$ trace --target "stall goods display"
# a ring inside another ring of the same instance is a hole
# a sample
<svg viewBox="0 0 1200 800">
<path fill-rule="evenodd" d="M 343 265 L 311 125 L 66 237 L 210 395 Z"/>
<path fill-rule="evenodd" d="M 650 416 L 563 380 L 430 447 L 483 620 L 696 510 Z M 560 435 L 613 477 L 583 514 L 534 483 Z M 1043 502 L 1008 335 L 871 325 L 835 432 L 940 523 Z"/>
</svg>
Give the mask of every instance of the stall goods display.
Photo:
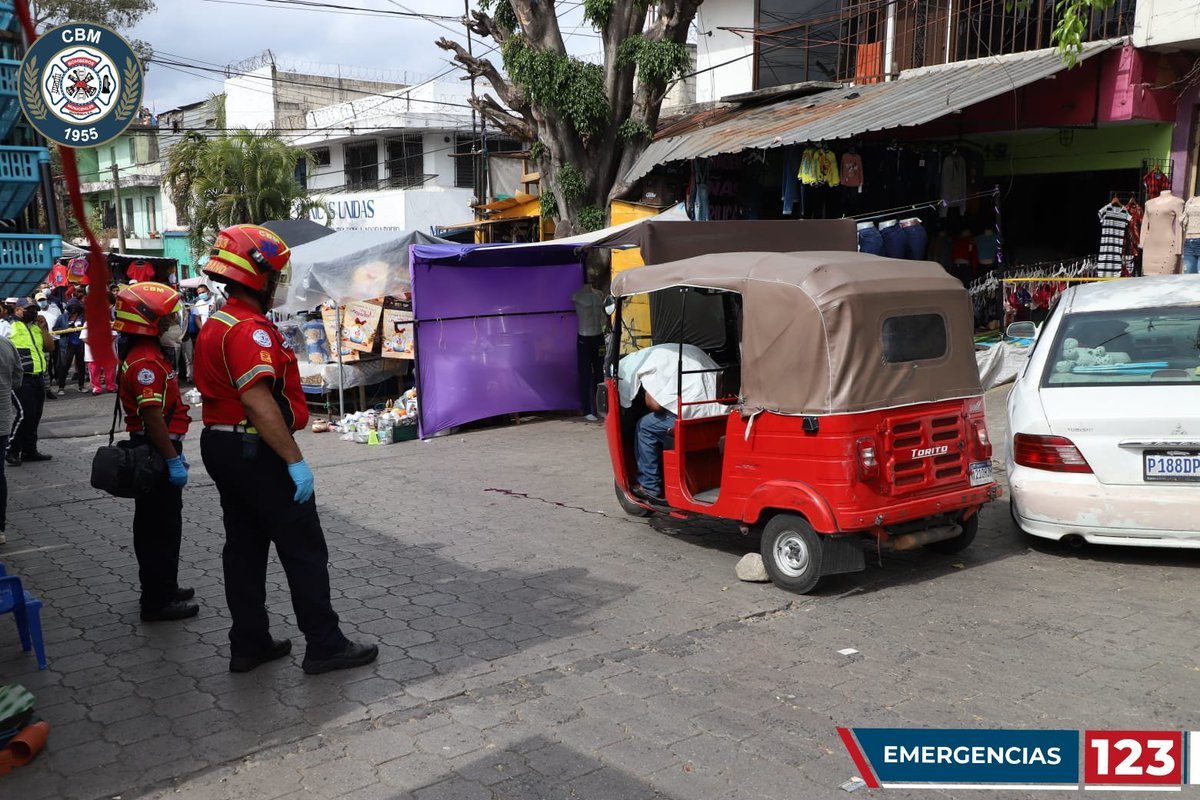
<svg viewBox="0 0 1200 800">
<path fill-rule="evenodd" d="M 411 311 L 398 309 L 385 309 L 382 316 L 382 342 L 381 355 L 386 358 L 394 358 L 411 359 L 415 358 L 413 333 L 413 315 Z"/>
<path fill-rule="evenodd" d="M 320 426 L 324 430 L 332 430 L 342 434 L 341 439 L 362 444 L 386 444 L 416 438 L 417 414 L 417 400 L 415 390 L 409 390 L 396 400 L 371 410 L 356 412 L 344 416 L 338 421 Z M 320 432 L 314 422 L 314 432 Z"/>
<path fill-rule="evenodd" d="M 344 307 L 342 328 L 345 345 L 356 351 L 366 353 L 374 352 L 379 339 L 380 325 L 383 308 L 377 303 L 364 301 L 349 304 Z"/>
</svg>

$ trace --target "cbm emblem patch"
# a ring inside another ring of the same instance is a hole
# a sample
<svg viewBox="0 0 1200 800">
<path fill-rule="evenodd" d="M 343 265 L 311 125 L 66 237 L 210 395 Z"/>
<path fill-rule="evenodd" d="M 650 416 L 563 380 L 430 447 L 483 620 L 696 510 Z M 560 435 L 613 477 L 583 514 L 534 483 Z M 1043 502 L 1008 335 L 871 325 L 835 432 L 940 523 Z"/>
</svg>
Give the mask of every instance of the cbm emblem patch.
<svg viewBox="0 0 1200 800">
<path fill-rule="evenodd" d="M 139 115 L 144 95 L 144 78 L 141 62 L 125 39 L 106 27 L 90 23 L 70 23 L 47 30 L 29 48 L 22 62 L 20 74 L 19 99 L 24 116 L 40 134 L 53 142 L 70 147 L 94 147 L 117 138 Z"/>
</svg>

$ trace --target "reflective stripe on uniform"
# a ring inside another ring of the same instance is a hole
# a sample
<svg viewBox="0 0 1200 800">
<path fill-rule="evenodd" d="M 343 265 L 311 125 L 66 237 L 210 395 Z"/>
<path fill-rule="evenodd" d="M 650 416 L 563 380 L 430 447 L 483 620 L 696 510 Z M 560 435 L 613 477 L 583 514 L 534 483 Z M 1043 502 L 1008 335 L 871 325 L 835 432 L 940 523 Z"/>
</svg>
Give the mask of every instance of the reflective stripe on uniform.
<svg viewBox="0 0 1200 800">
<path fill-rule="evenodd" d="M 275 370 L 269 365 L 256 365 L 240 377 L 235 382 L 235 386 L 239 391 L 259 376 L 266 375 L 275 378 Z"/>
<path fill-rule="evenodd" d="M 223 323 L 230 327 L 233 327 L 242 321 L 230 315 L 223 311 L 219 311 L 210 315 L 209 319 L 210 321 L 215 320 Z"/>
<path fill-rule="evenodd" d="M 137 404 L 139 407 L 148 402 L 154 402 L 160 405 L 165 405 L 165 395 L 139 395 L 137 398 Z"/>
</svg>

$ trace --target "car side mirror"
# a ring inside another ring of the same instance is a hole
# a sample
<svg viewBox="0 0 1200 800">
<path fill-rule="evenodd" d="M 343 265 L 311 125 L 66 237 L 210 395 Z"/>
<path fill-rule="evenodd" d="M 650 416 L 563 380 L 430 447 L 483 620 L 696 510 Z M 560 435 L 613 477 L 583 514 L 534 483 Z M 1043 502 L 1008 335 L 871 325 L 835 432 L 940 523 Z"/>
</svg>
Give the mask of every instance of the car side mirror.
<svg viewBox="0 0 1200 800">
<path fill-rule="evenodd" d="M 1036 339 L 1037 335 L 1037 328 L 1035 323 L 1028 321 L 1012 322 L 1006 330 L 1005 334 L 1008 339 Z"/>
<path fill-rule="evenodd" d="M 617 298 L 612 295 L 608 295 L 605 299 L 604 308 L 606 315 L 611 316 L 615 313 L 617 306 Z"/>
</svg>

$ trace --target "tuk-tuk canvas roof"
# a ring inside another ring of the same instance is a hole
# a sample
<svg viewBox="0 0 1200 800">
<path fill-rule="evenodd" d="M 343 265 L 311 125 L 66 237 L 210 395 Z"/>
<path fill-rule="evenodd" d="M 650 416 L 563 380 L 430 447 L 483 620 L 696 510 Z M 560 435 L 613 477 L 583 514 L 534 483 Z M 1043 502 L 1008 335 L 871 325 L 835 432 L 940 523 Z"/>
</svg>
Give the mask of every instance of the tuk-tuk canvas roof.
<svg viewBox="0 0 1200 800">
<path fill-rule="evenodd" d="M 613 279 L 612 292 L 619 297 L 682 286 L 732 291 L 742 294 L 741 379 L 743 401 L 747 410 L 765 409 L 781 413 L 812 415 L 855 412 L 979 395 L 981 391 L 973 344 L 973 316 L 967 295 L 961 284 L 937 264 L 884 258 L 855 252 L 820 251 L 797 253 L 733 253 L 713 254 L 625 271 Z M 882 327 L 886 318 L 912 314 L 938 314 L 945 320 L 947 339 L 946 355 L 934 360 L 887 363 L 884 359 Z"/>
</svg>

